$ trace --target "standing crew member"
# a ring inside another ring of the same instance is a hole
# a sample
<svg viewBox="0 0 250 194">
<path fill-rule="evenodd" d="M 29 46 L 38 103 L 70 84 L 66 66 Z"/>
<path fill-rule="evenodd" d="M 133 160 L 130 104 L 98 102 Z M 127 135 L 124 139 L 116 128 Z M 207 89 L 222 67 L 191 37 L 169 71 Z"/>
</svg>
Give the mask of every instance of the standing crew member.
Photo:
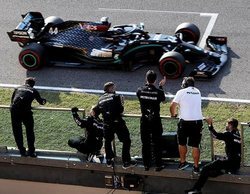
<svg viewBox="0 0 250 194">
<path fill-rule="evenodd" d="M 201 140 L 203 123 L 202 122 L 203 117 L 201 107 L 201 94 L 198 89 L 193 86 L 195 82 L 193 77 L 184 77 L 182 83 L 182 89 L 177 92 L 170 106 L 170 112 L 172 117 L 177 117 L 176 110 L 179 105 L 179 115 L 178 132 L 177 130 L 179 149 L 180 159 L 180 163 L 178 169 L 182 170 L 189 166 L 186 161 L 187 148 L 187 144 L 192 147 L 192 154 L 194 162 L 193 171 L 195 174 L 199 174 L 199 166 L 200 152 L 199 147 Z"/>
<path fill-rule="evenodd" d="M 33 100 L 36 99 L 36 100 L 39 104 L 44 105 L 46 102 L 46 100 L 42 98 L 37 90 L 32 87 L 35 85 L 35 79 L 32 77 L 30 77 L 25 80 L 25 85 L 23 85 L 15 89 L 12 96 L 11 101 L 11 110 L 10 108 L 11 114 L 12 128 L 15 140 L 15 141 L 20 152 L 21 156 L 27 156 L 36 157 L 35 149 L 34 144 L 35 140 L 34 129 L 34 124 L 33 113 L 31 110 L 31 105 Z M 26 128 L 26 132 L 28 148 L 28 153 L 26 153 L 26 149 L 23 144 L 22 122 Z"/>
<path fill-rule="evenodd" d="M 136 165 L 136 161 L 131 161 L 130 153 L 131 141 L 129 131 L 124 120 L 122 118 L 122 114 L 124 110 L 123 101 L 123 97 L 115 93 L 115 84 L 112 82 L 108 82 L 104 84 L 104 94 L 100 97 L 97 105 L 95 110 L 101 113 L 103 117 L 104 123 L 105 125 L 104 130 L 105 148 L 107 164 L 108 167 L 112 167 L 114 164 L 114 153 L 112 148 L 112 144 L 111 144 L 114 139 L 114 134 L 116 133 L 119 140 L 123 143 L 122 150 L 122 154 L 123 168 L 126 169 Z"/>
<path fill-rule="evenodd" d="M 188 194 L 196 194 L 201 193 L 201 189 L 204 185 L 209 177 L 216 177 L 223 174 L 224 172 L 227 173 L 234 173 L 240 168 L 241 158 L 241 140 L 239 130 L 237 129 L 238 125 L 238 120 L 234 119 L 235 118 L 230 119 L 227 121 L 226 132 L 222 133 L 217 133 L 213 127 L 213 122 L 211 118 L 207 118 L 206 120 L 208 124 L 209 128 L 209 130 L 216 139 L 221 140 L 225 142 L 225 150 L 227 158 L 228 159 L 220 160 L 216 160 L 204 166 L 197 181 L 194 185 L 192 189 L 184 191 Z"/>
<path fill-rule="evenodd" d="M 166 77 L 160 81 L 159 85 L 159 89 L 154 85 L 156 81 L 157 75 L 153 70 L 149 70 L 146 74 L 146 85 L 137 89 L 137 96 L 139 100 L 142 114 L 140 125 L 141 138 L 142 144 L 142 154 L 144 167 L 147 172 L 151 165 L 152 156 L 151 147 L 151 142 L 153 145 L 153 150 L 155 155 L 156 171 L 161 171 L 164 167 L 162 164 L 162 153 L 161 146 L 162 134 L 163 130 L 160 115 L 160 103 L 165 101 L 165 95 L 163 90 L 163 86 L 166 82 Z"/>
<path fill-rule="evenodd" d="M 103 124 L 102 120 L 98 117 L 98 115 L 94 110 L 94 106 L 91 110 L 90 115 L 83 119 L 82 120 L 78 114 L 78 107 L 74 107 L 71 109 L 73 118 L 77 125 L 82 128 L 86 128 L 86 137 L 82 136 L 73 137 L 68 140 L 68 145 L 73 148 L 75 148 L 80 152 L 87 155 L 87 161 L 91 161 L 94 155 L 99 156 L 101 155 L 100 151 L 102 147 L 103 143 Z"/>
</svg>

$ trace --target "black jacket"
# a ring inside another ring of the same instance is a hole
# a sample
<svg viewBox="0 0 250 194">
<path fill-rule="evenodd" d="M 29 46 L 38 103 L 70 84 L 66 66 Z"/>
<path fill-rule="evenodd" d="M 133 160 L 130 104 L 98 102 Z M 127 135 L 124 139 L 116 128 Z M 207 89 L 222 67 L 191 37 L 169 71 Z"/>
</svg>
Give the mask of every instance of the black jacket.
<svg viewBox="0 0 250 194">
<path fill-rule="evenodd" d="M 122 114 L 124 110 L 123 103 L 120 95 L 113 93 L 106 93 L 100 97 L 96 108 L 102 115 L 105 123 L 114 122 L 112 121 L 118 120 L 122 118 Z"/>
<path fill-rule="evenodd" d="M 104 126 L 102 120 L 98 118 L 92 117 L 94 116 L 89 116 L 84 119 L 81 119 L 77 113 L 73 113 L 73 118 L 76 123 L 79 127 L 87 129 L 86 130 L 86 136 L 89 138 L 94 138 L 94 139 L 99 137 L 103 137 L 103 132 Z"/>
<path fill-rule="evenodd" d="M 210 126 L 209 129 L 213 135 L 216 139 L 225 141 L 225 151 L 228 158 L 228 160 L 236 161 L 240 161 L 241 157 L 241 139 L 240 134 L 238 130 L 232 130 L 231 132 L 227 131 L 223 133 L 219 133 L 214 130 L 213 126 Z"/>
<path fill-rule="evenodd" d="M 162 88 L 157 89 L 154 85 L 150 84 L 146 84 L 145 86 L 138 88 L 137 92 L 137 96 L 139 100 L 141 108 L 142 116 L 149 117 L 147 116 L 159 117 L 160 115 L 160 103 L 164 101 L 165 101 L 165 96 L 164 92 Z"/>
<path fill-rule="evenodd" d="M 28 85 L 24 85 L 15 89 L 12 95 L 11 102 L 11 108 L 16 110 L 25 111 L 30 111 L 31 109 L 31 105 L 33 100 L 36 99 L 36 100 L 39 104 L 44 105 L 46 102 L 46 100 L 42 98 L 41 97 L 38 91 L 32 87 L 31 87 Z"/>
</svg>

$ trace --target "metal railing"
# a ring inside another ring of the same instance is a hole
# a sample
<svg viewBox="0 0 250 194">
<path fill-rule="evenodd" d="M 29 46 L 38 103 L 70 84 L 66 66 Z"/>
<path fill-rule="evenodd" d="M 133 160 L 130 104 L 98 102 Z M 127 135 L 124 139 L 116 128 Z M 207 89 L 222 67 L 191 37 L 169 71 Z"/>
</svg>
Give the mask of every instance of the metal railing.
<svg viewBox="0 0 250 194">
<path fill-rule="evenodd" d="M 248 128 L 250 129 L 250 123 L 242 123 L 244 122 L 240 123 L 241 141 L 242 141 L 241 146 L 241 152 L 242 150 L 241 155 L 242 153 L 241 158 L 241 165 L 244 166 L 250 166 L 250 151 L 246 153 L 245 150 L 248 149 L 249 149 L 249 145 L 247 147 L 246 142 L 247 144 L 245 137 L 248 136 L 248 138 L 250 134 L 249 131 L 250 133 L 250 130 L 244 130 L 246 129 L 244 128 Z M 245 160 L 246 156 L 247 154 L 247 157 L 248 161 Z M 247 131 L 249 133 L 249 135 L 246 135 Z M 250 141 L 248 142 L 249 143 L 250 143 Z"/>
<path fill-rule="evenodd" d="M 240 129 L 242 140 L 242 165 L 245 166 L 249 165 L 245 159 L 245 150 L 247 146 L 246 145 L 244 141 L 245 133 L 249 130 L 245 130 L 245 127 L 249 127 L 249 124 L 247 123 L 240 123 Z M 60 108 L 42 107 L 32 107 L 32 110 L 43 111 L 57 111 L 70 112 L 71 110 L 71 108 Z M 211 156 L 210 160 L 212 160 L 215 158 L 214 149 L 214 142 L 213 137 L 212 137 L 209 132 L 210 143 L 209 141 L 210 147 L 210 151 L 211 153 L 210 158 Z M 138 114 L 125 114 L 123 115 L 124 119 L 128 118 L 129 119 L 138 119 L 142 116 Z M 173 120 L 177 121 L 177 118 L 173 118 L 169 116 L 161 116 L 162 120 L 165 121 L 169 121 Z M 0 105 L 0 109 L 9 109 L 10 107 L 11 106 L 5 105 Z M 85 112 L 85 109 L 80 109 L 79 110 L 82 114 L 84 118 L 86 114 Z M 113 145 L 115 154 L 116 154 L 116 141 L 113 141 Z M 36 124 L 36 121 L 35 122 Z M 138 124 L 139 126 L 139 123 Z M 250 133 L 250 130 L 249 131 Z M 250 159 L 250 156 L 249 157 Z"/>
</svg>

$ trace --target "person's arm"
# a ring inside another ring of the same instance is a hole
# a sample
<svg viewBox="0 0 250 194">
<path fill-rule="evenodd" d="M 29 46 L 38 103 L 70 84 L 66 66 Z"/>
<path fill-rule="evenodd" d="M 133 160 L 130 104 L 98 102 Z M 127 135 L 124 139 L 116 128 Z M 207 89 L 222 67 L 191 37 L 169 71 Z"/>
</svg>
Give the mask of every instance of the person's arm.
<svg viewBox="0 0 250 194">
<path fill-rule="evenodd" d="M 11 104 L 13 104 L 13 102 L 17 89 L 15 89 L 12 95 L 11 100 Z"/>
<path fill-rule="evenodd" d="M 178 103 L 172 101 L 170 105 L 170 113 L 171 117 L 177 117 L 177 113 L 176 112 L 178 104 Z"/>
<path fill-rule="evenodd" d="M 121 114 L 124 112 L 124 97 L 120 95 L 116 95 L 114 98 L 116 99 L 114 99 L 116 103 L 113 105 L 118 106 L 116 107 L 118 112 Z"/>
<path fill-rule="evenodd" d="M 209 130 L 215 138 L 219 140 L 223 140 L 225 141 L 227 137 L 227 135 L 226 135 L 227 133 L 220 133 L 215 130 L 213 126 L 213 123 L 212 118 L 208 117 L 210 118 L 206 118 L 206 120 L 208 124 L 208 128 Z"/>
<path fill-rule="evenodd" d="M 37 102 L 41 105 L 47 104 L 46 103 L 46 99 L 42 98 L 41 97 L 39 92 L 35 89 L 34 90 L 34 96 Z"/>
<path fill-rule="evenodd" d="M 77 107 L 73 107 L 71 110 L 73 118 L 75 122 L 79 127 L 84 128 L 86 127 L 87 123 L 87 121 L 83 119 L 81 119 L 78 113 L 78 108 Z"/>
<path fill-rule="evenodd" d="M 165 98 L 165 94 L 163 88 L 163 87 L 166 83 L 166 76 L 164 76 L 164 77 L 159 83 L 159 89 L 161 90 L 160 95 L 160 99 L 158 99 L 162 102 L 165 102 L 166 96 Z"/>
</svg>

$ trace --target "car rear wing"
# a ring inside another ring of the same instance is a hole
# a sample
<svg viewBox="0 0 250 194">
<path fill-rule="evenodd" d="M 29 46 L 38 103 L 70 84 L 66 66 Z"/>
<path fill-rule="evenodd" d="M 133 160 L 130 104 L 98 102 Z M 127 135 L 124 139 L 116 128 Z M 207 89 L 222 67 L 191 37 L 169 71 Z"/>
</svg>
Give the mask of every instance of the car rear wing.
<svg viewBox="0 0 250 194">
<path fill-rule="evenodd" d="M 40 32 L 42 27 L 44 27 L 44 19 L 41 13 L 39 12 L 29 12 L 23 15 L 22 16 L 23 19 L 13 31 L 9 32 L 7 32 L 8 35 L 11 40 L 12 41 L 22 43 L 24 44 L 35 38 L 38 33 Z"/>
<path fill-rule="evenodd" d="M 227 63 L 228 59 L 227 37 L 212 36 L 208 36 L 207 41 L 206 39 L 207 46 L 212 51 L 208 51 L 208 60 L 203 62 L 199 63 L 196 67 L 189 75 L 198 78 L 202 78 L 206 79 L 207 78 L 211 78 L 215 76 L 223 66 Z"/>
</svg>

